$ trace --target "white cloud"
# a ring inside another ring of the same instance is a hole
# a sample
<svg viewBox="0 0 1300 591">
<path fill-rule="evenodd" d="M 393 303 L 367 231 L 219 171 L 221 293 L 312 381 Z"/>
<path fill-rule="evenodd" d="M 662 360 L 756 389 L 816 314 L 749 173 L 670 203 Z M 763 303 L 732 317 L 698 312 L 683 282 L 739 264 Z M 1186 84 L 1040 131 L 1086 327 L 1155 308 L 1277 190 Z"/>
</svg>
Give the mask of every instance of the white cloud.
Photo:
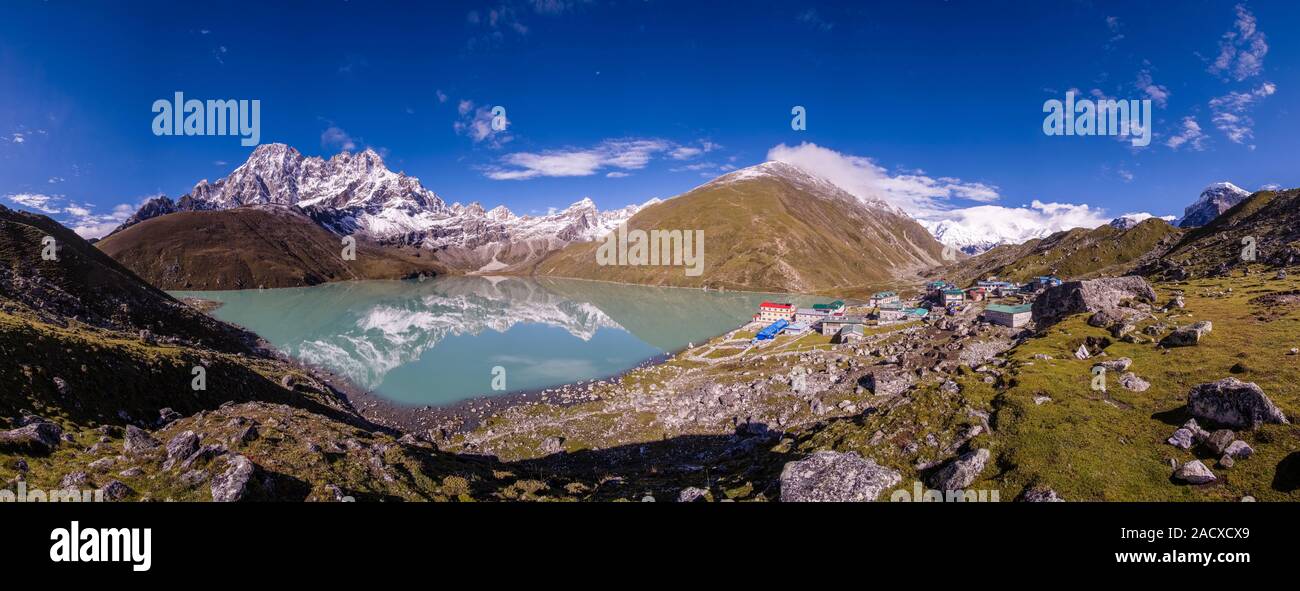
<svg viewBox="0 0 1300 591">
<path fill-rule="evenodd" d="M 1263 69 L 1263 61 L 1269 49 L 1265 34 L 1258 30 L 1255 17 L 1242 3 L 1235 6 L 1236 16 L 1234 26 L 1235 30 L 1225 33 L 1220 40 L 1220 53 L 1208 68 L 1211 73 L 1240 81 L 1260 74 Z"/>
<path fill-rule="evenodd" d="M 1272 82 L 1265 82 L 1258 87 L 1248 92 L 1234 92 L 1212 99 L 1209 104 L 1213 115 L 1212 120 L 1216 128 L 1225 133 L 1232 142 L 1242 144 L 1253 137 L 1254 120 L 1247 114 L 1255 103 L 1275 93 L 1276 87 Z"/>
<path fill-rule="evenodd" d="M 612 171 L 604 175 L 608 178 L 624 178 L 630 176 L 630 173 L 623 172 L 617 171 Z"/>
<path fill-rule="evenodd" d="M 662 139 L 644 139 L 633 138 L 606 140 L 590 148 L 550 150 L 538 153 L 530 152 L 511 153 L 501 158 L 499 164 L 486 170 L 486 177 L 496 180 L 522 180 L 540 177 L 568 177 L 593 175 L 606 168 L 612 168 L 624 171 L 642 169 L 654 158 L 676 148 L 675 144 Z"/>
<path fill-rule="evenodd" d="M 1009 207 L 993 205 L 983 205 L 941 212 L 919 222 L 945 244 L 961 248 L 972 246 L 976 252 L 1000 243 L 1019 243 L 1036 238 L 1042 238 L 1057 232 L 1081 227 L 1094 228 L 1108 223 L 1110 219 L 1104 215 L 1104 210 L 1096 209 L 1084 204 L 1071 204 L 1033 200 L 1028 207 Z"/>
<path fill-rule="evenodd" d="M 1206 137 L 1195 117 L 1188 116 L 1183 119 L 1180 127 L 1180 131 L 1176 134 L 1171 136 L 1165 141 L 1165 145 L 1176 150 L 1186 145 L 1190 150 L 1200 151 L 1204 150 Z"/>
<path fill-rule="evenodd" d="M 1142 92 L 1157 106 L 1163 108 L 1167 105 L 1168 99 L 1171 93 L 1165 86 L 1154 83 L 1150 69 L 1144 68 L 1138 72 L 1136 83 L 1137 88 Z"/>
<path fill-rule="evenodd" d="M 859 198 L 883 200 L 902 209 L 915 217 L 925 217 L 951 208 L 948 200 L 961 199 L 985 203 L 999 200 L 998 187 L 978 182 L 967 182 L 951 177 L 932 178 L 916 171 L 893 176 L 870 158 L 845 154 L 806 142 L 796 146 L 779 145 L 768 151 L 767 159 L 780 161 L 795 165 L 830 181 Z"/>
<path fill-rule="evenodd" d="M 494 129 L 492 124 L 494 116 L 491 108 L 485 106 L 477 107 L 471 100 L 460 100 L 457 108 L 460 119 L 453 124 L 453 128 L 457 134 L 467 136 L 475 143 L 488 143 L 486 144 L 497 149 L 514 138 L 507 131 L 509 124 L 508 117 L 502 130 Z"/>
<path fill-rule="evenodd" d="M 60 213 L 60 209 L 58 203 L 64 200 L 62 195 L 51 195 L 32 193 L 7 194 L 6 199 L 15 204 L 29 209 L 48 214 Z"/>
<path fill-rule="evenodd" d="M 439 104 L 446 103 L 449 98 L 448 95 L 439 89 L 435 91 L 435 96 Z"/>
<path fill-rule="evenodd" d="M 51 195 L 27 193 L 5 195 L 5 199 L 24 208 L 49 215 L 67 214 L 55 220 L 69 228 L 84 238 L 98 238 L 110 232 L 142 205 L 144 200 L 135 206 L 124 204 L 116 205 L 111 212 L 102 214 L 95 213 L 93 205 L 82 203 L 69 202 L 63 195 Z"/>
<path fill-rule="evenodd" d="M 21 144 L 25 142 L 25 137 L 23 133 L 13 133 L 10 140 L 12 142 L 10 143 Z"/>
<path fill-rule="evenodd" d="M 357 143 L 346 131 L 336 126 L 332 125 L 321 133 L 321 144 L 323 148 L 336 150 L 349 151 L 353 151 L 357 148 Z"/>
<path fill-rule="evenodd" d="M 55 184 L 63 182 L 65 179 L 62 177 L 56 176 L 48 178 L 47 183 L 50 184 Z"/>
</svg>

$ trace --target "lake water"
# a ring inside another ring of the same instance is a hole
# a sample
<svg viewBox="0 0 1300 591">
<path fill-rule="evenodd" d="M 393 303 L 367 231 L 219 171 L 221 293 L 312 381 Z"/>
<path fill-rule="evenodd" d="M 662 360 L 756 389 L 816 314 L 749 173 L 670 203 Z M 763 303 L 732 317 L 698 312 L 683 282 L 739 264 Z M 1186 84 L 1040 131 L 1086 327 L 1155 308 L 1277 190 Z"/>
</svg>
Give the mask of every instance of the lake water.
<svg viewBox="0 0 1300 591">
<path fill-rule="evenodd" d="M 736 327 L 751 318 L 759 302 L 775 296 L 764 294 L 634 286 L 576 280 L 453 276 L 421 281 L 342 282 L 302 288 L 200 292 L 171 292 L 175 297 L 194 296 L 224 303 L 212 315 L 252 330 L 284 352 L 306 362 L 335 371 L 359 385 L 396 402 L 415 405 L 443 405 L 473 397 L 542 388 L 614 375 L 657 355 L 702 342 Z M 492 390 L 495 367 L 504 368 L 506 390 Z"/>
</svg>

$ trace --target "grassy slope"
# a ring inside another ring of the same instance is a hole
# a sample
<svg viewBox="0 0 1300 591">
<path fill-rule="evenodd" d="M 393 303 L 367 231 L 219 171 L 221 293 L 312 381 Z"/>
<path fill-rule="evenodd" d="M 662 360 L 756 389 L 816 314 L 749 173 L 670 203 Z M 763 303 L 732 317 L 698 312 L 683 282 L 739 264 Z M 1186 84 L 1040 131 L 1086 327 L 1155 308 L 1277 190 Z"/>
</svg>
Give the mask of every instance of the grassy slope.
<svg viewBox="0 0 1300 591">
<path fill-rule="evenodd" d="M 201 290 L 289 287 L 352 279 L 398 279 L 421 274 L 439 274 L 443 269 L 426 256 L 358 242 L 355 261 L 343 260 L 341 238 L 318 226 L 308 218 L 286 209 L 250 208 L 215 211 L 180 212 L 154 218 L 128 228 L 97 243 L 98 247 L 152 284 L 163 289 L 190 289 Z"/>
<path fill-rule="evenodd" d="M 597 266 L 595 255 L 599 243 L 574 244 L 546 258 L 536 269 L 537 274 L 644 284 L 796 292 L 806 293 L 884 282 L 902 272 L 938 261 L 943 248 L 916 222 L 882 212 L 869 212 L 849 201 L 814 196 L 779 178 L 765 177 L 723 184 L 707 185 L 641 211 L 628 222 L 629 229 L 705 230 L 705 265 L 701 277 L 687 277 L 682 266 Z"/>
<path fill-rule="evenodd" d="M 1002 245 L 957 264 L 928 272 L 930 276 L 947 278 L 960 284 L 968 284 L 990 275 L 1021 282 L 1037 276 L 1054 274 L 1074 279 L 1127 274 L 1149 256 L 1172 244 L 1182 232 L 1165 221 L 1151 218 L 1126 231 L 1106 225 L 1091 230 L 1082 228 L 1056 233 L 1046 238 L 1033 240 L 1017 245 Z"/>
<path fill-rule="evenodd" d="M 1183 237 L 1163 258 L 1166 265 L 1183 268 L 1192 278 L 1219 274 L 1242 267 L 1242 239 L 1249 236 L 1256 239 L 1257 260 L 1279 262 L 1283 265 L 1295 263 L 1277 258 L 1300 253 L 1300 188 L 1284 191 L 1260 191 L 1220 215 L 1208 225 L 1188 231 Z"/>
</svg>

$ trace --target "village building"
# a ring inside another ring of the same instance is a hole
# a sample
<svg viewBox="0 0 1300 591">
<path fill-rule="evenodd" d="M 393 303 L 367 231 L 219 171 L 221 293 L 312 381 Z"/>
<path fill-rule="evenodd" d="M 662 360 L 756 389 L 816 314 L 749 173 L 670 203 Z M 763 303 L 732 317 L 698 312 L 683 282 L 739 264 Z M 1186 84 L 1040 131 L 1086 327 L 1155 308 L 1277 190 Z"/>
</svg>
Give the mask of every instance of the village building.
<svg viewBox="0 0 1300 591">
<path fill-rule="evenodd" d="M 864 338 L 864 326 L 860 324 L 852 324 L 843 326 L 833 338 L 833 342 L 842 343 L 859 340 Z"/>
<path fill-rule="evenodd" d="M 794 316 L 795 322 L 812 326 L 818 325 L 822 320 L 830 315 L 830 311 L 811 308 L 798 308 Z"/>
<path fill-rule="evenodd" d="M 1029 322 L 1032 316 L 1032 308 L 1030 304 L 1013 305 L 990 304 L 985 309 L 983 315 L 985 319 L 992 323 L 1015 328 L 1022 326 Z"/>
<path fill-rule="evenodd" d="M 760 304 L 758 313 L 754 317 L 755 321 L 767 323 L 783 320 L 791 321 L 795 318 L 796 309 L 793 304 L 765 301 Z"/>
<path fill-rule="evenodd" d="M 1044 289 L 1061 285 L 1062 284 L 1062 280 L 1054 276 L 1040 276 L 1034 278 L 1032 282 L 1033 287 L 1035 290 L 1040 289 Z"/>
<path fill-rule="evenodd" d="M 865 318 L 858 315 L 844 315 L 842 316 L 830 316 L 823 320 L 821 324 L 821 334 L 825 336 L 835 336 L 843 327 L 851 325 L 858 325 L 860 326 L 865 324 Z"/>
<path fill-rule="evenodd" d="M 963 303 L 965 292 L 960 289 L 946 289 L 942 291 L 941 304 L 945 306 L 958 305 Z"/>
<path fill-rule="evenodd" d="M 833 314 L 842 313 L 845 307 L 845 303 L 841 300 L 837 300 L 828 304 L 814 304 L 812 308 L 815 310 L 823 311 L 829 314 Z"/>
<path fill-rule="evenodd" d="M 973 302 L 978 302 L 984 300 L 987 291 L 981 287 L 973 287 L 966 290 L 966 300 Z"/>
<path fill-rule="evenodd" d="M 867 304 L 871 307 L 878 307 L 890 304 L 896 304 L 900 302 L 900 299 L 896 292 L 892 291 L 883 291 L 873 294 L 869 299 Z"/>
</svg>

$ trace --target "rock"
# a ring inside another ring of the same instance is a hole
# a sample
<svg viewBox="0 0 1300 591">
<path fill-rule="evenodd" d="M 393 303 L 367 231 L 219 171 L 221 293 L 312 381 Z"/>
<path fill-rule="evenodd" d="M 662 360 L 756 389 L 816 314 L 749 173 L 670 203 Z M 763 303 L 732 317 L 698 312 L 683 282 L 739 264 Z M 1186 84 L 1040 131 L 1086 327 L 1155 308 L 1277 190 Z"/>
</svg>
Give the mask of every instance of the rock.
<svg viewBox="0 0 1300 591">
<path fill-rule="evenodd" d="M 1132 372 L 1126 372 L 1119 377 L 1119 382 L 1122 387 L 1128 390 L 1136 392 L 1143 392 L 1150 388 L 1150 384 Z"/>
<path fill-rule="evenodd" d="M 887 396 L 891 397 L 903 394 L 915 383 L 915 379 L 911 373 L 901 368 L 883 367 L 864 377 L 866 387 L 876 396 Z"/>
<path fill-rule="evenodd" d="M 688 487 L 681 490 L 678 497 L 678 502 L 703 502 L 707 501 L 706 495 L 709 493 L 706 490 L 695 487 Z"/>
<path fill-rule="evenodd" d="M 128 425 L 125 432 L 124 447 L 124 451 L 129 454 L 136 454 L 157 448 L 160 444 L 159 442 L 143 430 L 133 425 Z"/>
<path fill-rule="evenodd" d="M 180 465 L 180 469 L 189 470 L 197 464 L 201 465 L 205 464 L 218 457 L 228 453 L 228 448 L 224 445 L 218 443 L 204 445 L 183 460 Z"/>
<path fill-rule="evenodd" d="M 1250 457 L 1254 452 L 1253 448 L 1245 442 L 1240 440 L 1235 440 L 1226 447 L 1224 451 L 1226 455 L 1236 459 L 1244 459 Z"/>
<path fill-rule="evenodd" d="M 1064 502 L 1064 499 L 1060 498 L 1056 492 L 1050 488 L 1042 486 L 1036 486 L 1027 490 L 1022 494 L 1021 501 L 1026 502 Z"/>
<path fill-rule="evenodd" d="M 62 430 L 58 425 L 50 422 L 40 421 L 7 431 L 0 432 L 0 451 L 14 451 L 43 454 L 51 453 L 61 442 Z"/>
<path fill-rule="evenodd" d="M 1116 358 L 1117 359 L 1103 361 L 1096 363 L 1093 367 L 1101 366 L 1109 371 L 1118 372 L 1127 371 L 1132 364 L 1132 360 L 1126 357 Z"/>
<path fill-rule="evenodd" d="M 541 444 L 541 452 L 547 454 L 555 454 L 563 451 L 563 443 L 564 439 L 560 437 L 552 436 L 544 439 Z"/>
<path fill-rule="evenodd" d="M 1090 358 L 1091 354 L 1088 350 L 1086 344 L 1081 344 L 1074 354 L 1075 358 L 1079 360 L 1085 360 Z"/>
<path fill-rule="evenodd" d="M 979 449 L 962 455 L 938 470 L 929 480 L 931 487 L 937 489 L 947 491 L 964 489 L 976 480 L 985 467 L 991 453 L 986 449 Z"/>
<path fill-rule="evenodd" d="M 1219 466 L 1226 469 L 1234 467 L 1235 461 L 1231 456 L 1225 454 L 1221 456 L 1221 457 L 1218 463 Z"/>
<path fill-rule="evenodd" d="M 1189 325 L 1179 327 L 1160 341 L 1160 345 L 1166 347 L 1172 347 L 1193 346 L 1198 344 L 1204 336 L 1209 334 L 1213 328 L 1212 322 L 1208 321 L 1199 321 Z"/>
<path fill-rule="evenodd" d="M 854 452 L 819 451 L 802 460 L 786 463 L 780 476 L 781 488 L 780 499 L 784 502 L 855 502 L 874 501 L 883 491 L 901 482 L 901 473 L 878 465 L 872 460 L 863 458 Z"/>
<path fill-rule="evenodd" d="M 228 468 L 221 474 L 213 479 L 211 485 L 211 491 L 213 502 L 235 502 L 245 498 L 249 492 L 250 484 L 258 470 L 257 465 L 243 455 L 235 455 L 228 460 Z"/>
<path fill-rule="evenodd" d="M 164 471 L 169 469 L 178 462 L 183 460 L 198 451 L 200 441 L 198 436 L 192 431 L 187 430 L 173 437 L 166 445 L 166 454 L 167 458 L 163 466 Z"/>
<path fill-rule="evenodd" d="M 132 489 L 120 481 L 116 480 L 112 480 L 102 488 L 104 498 L 113 501 L 119 501 L 134 493 Z"/>
<path fill-rule="evenodd" d="M 1051 402 L 1052 400 L 1049 396 L 1042 394 L 1038 394 L 1033 397 L 1033 402 L 1037 405 L 1041 405 L 1048 402 Z"/>
<path fill-rule="evenodd" d="M 106 457 L 90 462 L 87 466 L 88 470 L 96 472 L 105 472 L 110 469 L 115 462 L 115 459 L 111 457 Z"/>
<path fill-rule="evenodd" d="M 1034 359 L 1039 360 L 1053 360 L 1054 358 L 1050 355 L 1042 353 L 1038 353 L 1033 356 Z"/>
<path fill-rule="evenodd" d="M 249 443 L 257 439 L 260 435 L 257 426 L 254 424 L 250 424 L 245 426 L 233 436 L 231 441 L 233 445 Z"/>
<path fill-rule="evenodd" d="M 281 387 L 286 389 L 293 390 L 295 385 L 295 380 L 293 374 L 286 374 L 281 377 L 280 383 Z"/>
<path fill-rule="evenodd" d="M 1189 430 L 1192 433 L 1193 441 L 1198 442 L 1204 441 L 1209 436 L 1209 432 L 1202 428 L 1199 425 L 1194 418 L 1188 420 L 1182 427 Z"/>
<path fill-rule="evenodd" d="M 170 408 L 163 408 L 159 410 L 160 417 L 158 423 L 159 428 L 165 427 L 171 423 L 182 418 L 182 415 Z"/>
<path fill-rule="evenodd" d="M 1212 471 L 1199 460 L 1192 460 L 1181 465 L 1173 474 L 1174 479 L 1191 484 L 1202 484 L 1212 482 L 1216 480 L 1216 478 Z"/>
<path fill-rule="evenodd" d="M 1036 298 L 1032 307 L 1032 318 L 1042 326 L 1053 323 L 1069 315 L 1081 313 L 1095 313 L 1105 310 L 1115 312 L 1122 317 L 1122 312 L 1117 311 L 1121 303 L 1127 300 L 1138 300 L 1153 302 L 1157 296 L 1145 279 L 1137 276 L 1126 276 L 1115 278 L 1106 278 L 1083 281 L 1071 281 L 1049 288 Z"/>
<path fill-rule="evenodd" d="M 77 489 L 86 488 L 90 481 L 89 476 L 86 472 L 79 471 L 66 474 L 59 482 L 58 489 Z"/>
<path fill-rule="evenodd" d="M 1289 423 L 1282 412 L 1265 394 L 1261 388 L 1254 383 L 1244 382 L 1234 377 L 1229 377 L 1213 382 L 1200 384 L 1192 388 L 1188 398 L 1188 409 L 1194 417 L 1216 424 L 1238 429 L 1254 429 L 1265 423 Z"/>
<path fill-rule="evenodd" d="M 1227 429 L 1221 429 L 1213 432 L 1205 439 L 1204 443 L 1209 450 L 1215 455 L 1222 455 L 1230 444 L 1235 440 L 1235 433 Z"/>
<path fill-rule="evenodd" d="M 1180 449 L 1187 450 L 1191 448 L 1194 444 L 1193 432 L 1186 428 L 1180 428 L 1175 431 L 1171 437 L 1167 439 L 1168 443 Z"/>
<path fill-rule="evenodd" d="M 142 469 L 138 467 L 132 467 L 121 471 L 117 474 L 121 477 L 127 478 L 131 478 L 139 476 L 143 473 Z"/>
</svg>

